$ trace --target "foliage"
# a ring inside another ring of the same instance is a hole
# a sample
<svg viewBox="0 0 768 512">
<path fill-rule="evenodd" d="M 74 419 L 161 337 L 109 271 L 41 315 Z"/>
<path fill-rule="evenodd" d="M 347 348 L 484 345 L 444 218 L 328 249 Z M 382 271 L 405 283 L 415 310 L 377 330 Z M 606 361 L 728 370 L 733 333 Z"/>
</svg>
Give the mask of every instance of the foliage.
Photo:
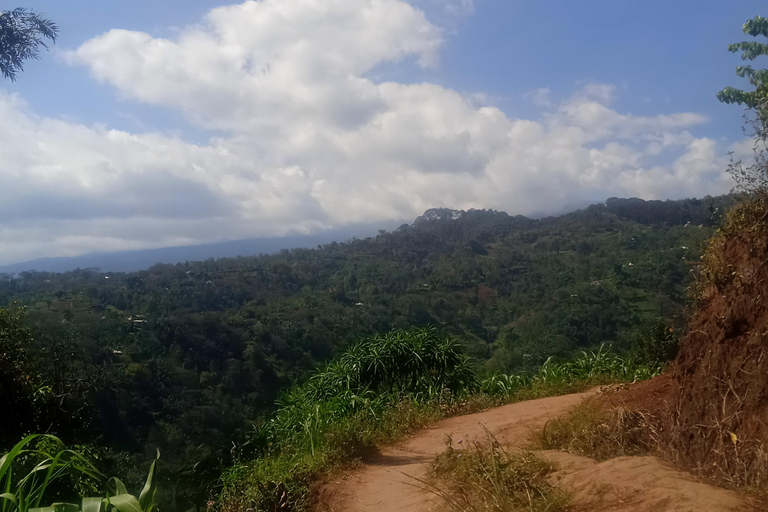
<svg viewBox="0 0 768 512">
<path fill-rule="evenodd" d="M 638 380 L 652 377 L 660 371 L 660 366 L 649 367 L 613 354 L 604 347 L 583 353 L 572 361 L 556 362 L 549 360 L 531 376 L 509 375 L 496 373 L 478 381 L 464 364 L 455 344 L 437 336 L 434 330 L 393 331 L 354 344 L 336 360 L 314 375 L 304 385 L 287 392 L 274 417 L 256 430 L 251 443 L 257 445 L 242 453 L 255 458 L 249 462 L 241 462 L 225 474 L 219 506 L 224 512 L 253 508 L 257 510 L 308 510 L 311 506 L 310 484 L 316 479 L 340 464 L 348 463 L 374 448 L 397 440 L 402 436 L 439 418 L 513 401 L 574 391 L 595 383 Z M 385 355 L 409 353 L 414 361 L 433 361 L 413 368 L 397 365 L 398 358 Z M 548 494 L 542 503 L 562 503 Z M 408 375 L 403 385 L 391 385 L 401 381 L 402 375 Z M 515 476 L 505 470 L 504 476 Z"/>
<path fill-rule="evenodd" d="M 59 30 L 56 24 L 32 11 L 24 8 L 19 8 L 12 10 L 0 11 L 0 72 L 6 78 L 15 81 L 17 74 L 23 70 L 24 60 L 39 59 L 40 48 L 47 48 L 45 40 L 55 42 Z"/>
<path fill-rule="evenodd" d="M 30 435 L 26 437 L 0 458 L 0 488 L 3 492 L 0 496 L 2 512 L 25 512 L 40 508 L 44 498 L 48 497 L 48 491 L 61 481 L 70 479 L 74 476 L 82 475 L 95 480 L 101 480 L 101 474 L 84 458 L 78 453 L 72 450 L 67 450 L 59 439 L 53 436 Z"/>
<path fill-rule="evenodd" d="M 280 407 L 272 419 L 255 431 L 251 441 L 261 456 L 246 471 L 246 484 L 249 490 L 244 492 L 240 468 L 226 478 L 225 500 L 231 509 L 233 499 L 242 499 L 237 495 L 248 494 L 251 504 L 261 510 L 289 506 L 291 510 L 307 507 L 307 487 L 312 477 L 325 468 L 354 457 L 377 442 L 394 437 L 403 429 L 423 425 L 426 420 L 435 418 L 430 409 L 451 396 L 471 391 L 475 384 L 474 376 L 455 341 L 437 335 L 435 329 L 417 329 L 408 331 L 394 331 L 362 339 L 353 344 L 338 358 L 314 374 L 307 382 L 288 391 L 279 401 Z"/>
<path fill-rule="evenodd" d="M 721 102 L 728 103 L 744 104 L 749 108 L 759 108 L 768 98 L 768 70 L 763 69 L 757 70 L 749 65 L 737 66 L 737 75 L 743 78 L 747 78 L 750 84 L 754 87 L 754 91 L 746 91 L 730 87 L 724 89 L 718 93 L 717 97 Z M 759 57 L 768 55 L 768 44 L 752 41 L 747 41 L 729 45 L 728 50 L 733 53 L 742 52 L 742 60 L 753 61 Z M 760 16 L 756 17 L 744 23 L 743 30 L 745 34 L 754 37 L 762 36 L 768 38 L 768 19 Z"/>
<path fill-rule="evenodd" d="M 661 320 L 679 332 L 691 269 L 729 197 L 679 201 L 610 200 L 567 215 L 537 220 L 491 211 L 441 212 L 370 238 L 268 255 L 154 266 L 148 270 L 127 274 L 80 270 L 60 274 L 36 272 L 0 276 L 0 305 L 16 301 L 27 310 L 20 326 L 29 332 L 28 356 L 35 390 L 46 391 L 35 404 L 37 413 L 21 414 L 16 433 L 6 440 L 6 447 L 24 432 L 46 431 L 80 444 L 91 443 L 105 447 L 102 463 L 132 487 L 144 478 L 135 468 L 149 464 L 158 446 L 165 456 L 158 499 L 167 511 L 204 506 L 222 471 L 233 464 L 232 442 L 242 445 L 252 422 L 271 416 L 280 393 L 296 382 L 306 382 L 311 371 L 341 353 L 358 339 L 375 337 L 378 332 L 434 326 L 443 336 L 457 341 L 478 375 L 494 372 L 530 380 L 551 356 L 550 366 L 610 343 L 620 355 L 629 353 L 637 336 Z M 363 389 L 339 400 L 361 412 L 369 402 L 375 411 L 382 407 L 379 389 Z M 442 399 L 439 411 L 459 411 L 463 399 Z M 419 391 L 434 396 L 443 384 L 435 382 Z M 511 396 L 501 393 L 483 398 L 485 404 Z M 545 384 L 524 388 L 525 393 L 545 392 Z M 248 449 L 257 450 L 263 441 L 252 437 Z M 317 410 L 316 421 L 337 409 Z M 404 384 L 392 382 L 395 391 Z"/>
<path fill-rule="evenodd" d="M 531 376 L 494 373 L 480 381 L 480 391 L 491 396 L 508 397 L 531 391 L 535 394 L 556 394 L 575 386 L 583 387 L 589 385 L 619 382 L 635 382 L 652 378 L 660 374 L 665 365 L 652 357 L 648 361 L 632 357 L 622 357 L 613 353 L 605 345 L 601 345 L 596 351 L 584 351 L 571 361 L 557 362 L 550 358 Z"/>
<path fill-rule="evenodd" d="M 673 327 L 669 327 L 663 323 L 659 323 L 644 333 L 640 333 L 635 337 L 633 345 L 636 360 L 650 366 L 662 366 L 669 362 L 674 360 L 678 353 L 680 340 L 679 335 Z"/>
<path fill-rule="evenodd" d="M 768 189 L 768 175 L 766 171 L 768 160 L 766 141 L 768 141 L 768 69 L 755 69 L 752 65 L 737 66 L 736 74 L 747 79 L 753 90 L 743 90 L 728 86 L 717 94 L 718 99 L 723 103 L 745 105 L 748 110 L 745 116 L 746 124 L 745 132 L 753 138 L 753 148 L 754 161 L 747 166 L 741 159 L 732 156 L 728 171 L 736 181 L 738 190 L 749 193 L 766 193 Z M 768 44 L 755 41 L 747 41 L 729 45 L 729 51 L 734 53 L 741 52 L 742 60 L 753 61 L 759 57 L 768 56 Z M 743 24 L 744 33 L 753 37 L 768 37 L 768 19 L 758 16 Z"/>
<path fill-rule="evenodd" d="M 338 358 L 313 375 L 307 382 L 286 392 L 278 402 L 280 408 L 272 419 L 257 433 L 269 443 L 287 443 L 294 447 L 304 439 L 308 440 L 311 454 L 324 433 L 326 426 L 346 417 L 360 413 L 378 415 L 386 405 L 399 401 L 406 396 L 420 403 L 439 399 L 446 393 L 460 393 L 474 387 L 474 376 L 461 352 L 458 344 L 450 338 L 440 337 L 433 327 L 408 331 L 397 330 L 362 339 L 352 345 Z"/>
<path fill-rule="evenodd" d="M 83 497 L 78 503 L 58 502 L 45 506 L 53 496 L 67 500 L 74 498 L 73 491 L 77 486 L 72 483 L 85 479 L 94 482 L 103 482 L 105 478 L 86 457 L 77 451 L 68 449 L 56 436 L 35 434 L 26 437 L 0 458 L 0 490 L 4 491 L 0 496 L 0 511 L 5 512 L 152 512 L 156 507 L 157 480 L 155 471 L 157 459 L 152 462 L 145 484 L 138 498 L 128 493 L 123 483 L 118 478 L 112 478 L 106 483 L 110 490 L 105 497 Z"/>
<path fill-rule="evenodd" d="M 8 421 L 0 422 L 0 443 L 5 443 L 18 438 L 24 431 L 24 426 L 36 427 L 40 422 L 41 403 L 45 400 L 48 390 L 37 374 L 32 354 L 32 338 L 30 332 L 22 325 L 23 309 L 16 307 L 8 309 L 0 309 L 0 394 L 3 398 L 4 405 L 18 417 L 26 419 L 26 425 L 22 422 Z"/>
<path fill-rule="evenodd" d="M 432 476 L 441 480 L 429 486 L 447 502 L 451 510 L 459 512 L 476 511 L 513 512 L 517 511 L 540 512 L 554 512 L 567 510 L 570 500 L 568 495 L 554 489 L 547 481 L 547 476 L 555 470 L 553 464 L 538 457 L 530 452 L 509 453 L 501 446 L 491 433 L 487 432 L 485 443 L 476 441 L 461 449 L 454 448 L 452 439 L 448 438 L 447 449 L 434 460 L 430 469 Z"/>
</svg>

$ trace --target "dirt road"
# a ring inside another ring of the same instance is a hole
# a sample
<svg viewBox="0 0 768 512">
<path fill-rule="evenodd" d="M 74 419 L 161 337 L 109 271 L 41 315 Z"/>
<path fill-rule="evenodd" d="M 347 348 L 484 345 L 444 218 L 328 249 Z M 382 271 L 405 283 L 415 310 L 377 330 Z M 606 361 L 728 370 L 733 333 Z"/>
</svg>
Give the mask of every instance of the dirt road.
<svg viewBox="0 0 768 512">
<path fill-rule="evenodd" d="M 507 405 L 475 414 L 446 419 L 418 433 L 407 441 L 385 450 L 348 475 L 327 484 L 323 491 L 323 508 L 332 512 L 419 512 L 442 510 L 444 506 L 440 499 L 423 488 L 414 477 L 423 479 L 433 458 L 445 449 L 446 436 L 451 436 L 454 441 L 482 438 L 486 427 L 504 446 L 521 447 L 528 443 L 531 433 L 542 428 L 547 421 L 563 414 L 594 393 L 590 392 L 534 400 Z M 614 459 L 600 466 L 591 460 L 565 454 L 548 453 L 562 468 L 554 476 L 557 483 L 573 493 L 580 510 L 707 512 L 730 512 L 755 510 L 740 495 L 703 484 L 652 457 Z M 654 474 L 663 475 L 657 479 Z"/>
</svg>

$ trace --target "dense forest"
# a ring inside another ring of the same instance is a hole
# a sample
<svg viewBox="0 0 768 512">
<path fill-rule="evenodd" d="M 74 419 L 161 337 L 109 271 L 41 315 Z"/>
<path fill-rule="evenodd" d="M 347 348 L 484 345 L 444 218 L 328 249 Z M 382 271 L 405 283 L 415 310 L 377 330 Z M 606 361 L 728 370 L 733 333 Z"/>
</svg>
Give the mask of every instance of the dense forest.
<svg viewBox="0 0 768 512">
<path fill-rule="evenodd" d="M 143 469 L 160 448 L 163 502 L 169 511 L 203 506 L 222 469 L 231 463 L 241 437 L 272 409 L 279 393 L 361 337 L 394 329 L 430 326 L 459 341 L 477 371 L 531 371 L 550 357 L 567 358 L 584 349 L 610 343 L 617 352 L 630 352 L 639 338 L 661 325 L 678 332 L 682 327 L 687 288 L 694 266 L 732 196 L 664 202 L 615 198 L 563 216 L 535 220 L 494 211 L 432 209 L 409 225 L 368 238 L 269 255 L 160 265 L 135 273 L 103 273 L 94 268 L 59 274 L 34 272 L 0 276 L 0 304 L 7 309 L 0 318 L 0 330 L 14 336 L 0 336 L 1 385 L 19 420 L 0 425 L 0 442 L 7 448 L 27 432 L 53 432 L 69 443 L 78 443 L 127 481 L 139 481 L 132 468 Z"/>
</svg>

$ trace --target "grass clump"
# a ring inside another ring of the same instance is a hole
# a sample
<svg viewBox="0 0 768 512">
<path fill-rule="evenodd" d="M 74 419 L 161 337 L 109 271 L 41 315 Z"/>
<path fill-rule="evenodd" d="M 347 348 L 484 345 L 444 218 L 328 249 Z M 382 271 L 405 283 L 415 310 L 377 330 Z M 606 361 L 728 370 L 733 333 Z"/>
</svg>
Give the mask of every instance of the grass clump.
<svg viewBox="0 0 768 512">
<path fill-rule="evenodd" d="M 518 399 L 530 399 L 579 391 L 594 385 L 622 382 L 636 382 L 649 379 L 660 374 L 664 368 L 664 363 L 647 363 L 643 359 L 631 357 L 622 357 L 612 353 L 608 347 L 601 345 L 596 351 L 584 351 L 572 361 L 557 362 L 550 358 L 531 376 L 494 374 L 480 381 L 480 392 L 489 396 L 504 397 L 514 397 Z"/>
<path fill-rule="evenodd" d="M 305 383 L 285 393 L 273 418 L 252 433 L 250 444 L 254 460 L 240 464 L 223 476 L 223 489 L 219 505 L 222 510 L 307 510 L 311 503 L 310 483 L 341 464 L 355 460 L 376 447 L 393 442 L 405 434 L 443 417 L 442 409 L 453 406 L 458 398 L 468 396 L 477 388 L 476 379 L 455 341 L 438 336 L 433 328 L 407 331 L 397 330 L 360 340 Z"/>
<path fill-rule="evenodd" d="M 656 429 L 642 412 L 625 409 L 620 407 L 606 408 L 587 402 L 577 407 L 566 417 L 551 420 L 538 435 L 538 444 L 545 449 L 563 450 L 600 461 L 616 457 L 645 455 L 651 453 L 658 444 Z"/>
<path fill-rule="evenodd" d="M 443 482 L 429 485 L 431 489 L 445 500 L 451 509 L 457 511 L 483 511 L 506 512 L 528 511 L 535 512 L 555 512 L 565 510 L 571 500 L 568 495 L 552 487 L 547 481 L 547 476 L 556 469 L 553 464 L 527 451 L 510 453 L 505 450 L 489 432 L 486 441 L 482 442 L 475 441 L 462 449 L 456 449 L 449 438 L 447 450 L 436 458 L 431 467 L 431 475 Z"/>
</svg>

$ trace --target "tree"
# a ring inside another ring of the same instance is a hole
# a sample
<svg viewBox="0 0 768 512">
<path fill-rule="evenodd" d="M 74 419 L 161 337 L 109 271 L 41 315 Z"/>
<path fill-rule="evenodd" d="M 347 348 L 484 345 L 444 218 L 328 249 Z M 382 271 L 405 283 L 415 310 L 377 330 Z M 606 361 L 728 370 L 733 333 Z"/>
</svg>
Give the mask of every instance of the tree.
<svg viewBox="0 0 768 512">
<path fill-rule="evenodd" d="M 23 8 L 18 8 L 13 10 L 0 12 L 0 74 L 14 82 L 18 72 L 23 71 L 23 64 L 26 60 L 39 58 L 41 48 L 47 48 L 46 39 L 55 42 L 59 30 L 57 25 L 52 21 L 45 18 L 30 10 Z"/>
<path fill-rule="evenodd" d="M 716 95 L 722 103 L 745 105 L 749 111 L 745 116 L 747 127 L 744 131 L 754 139 L 753 151 L 755 160 L 749 166 L 732 156 L 728 171 L 734 178 L 737 184 L 736 188 L 747 193 L 768 193 L 768 69 L 756 69 L 750 65 L 737 66 L 737 75 L 748 80 L 754 90 L 743 90 L 728 86 Z M 756 41 L 744 41 L 739 43 L 731 44 L 728 49 L 733 53 L 742 52 L 742 60 L 753 61 L 759 57 L 768 55 L 768 44 Z M 768 18 L 757 16 L 743 24 L 744 33 L 753 37 L 763 36 L 768 39 Z"/>
<path fill-rule="evenodd" d="M 750 84 L 755 88 L 752 92 L 730 87 L 726 87 L 717 94 L 718 99 L 722 102 L 730 104 L 743 104 L 750 108 L 757 108 L 768 99 L 768 70 L 764 69 L 755 70 L 751 65 L 738 66 L 736 72 L 738 76 L 749 79 Z M 729 45 L 728 50 L 733 53 L 742 52 L 741 60 L 752 61 L 761 56 L 768 56 L 768 44 L 755 41 L 745 41 Z M 753 37 L 763 36 L 768 38 L 768 18 L 757 16 L 743 24 L 744 33 Z"/>
<path fill-rule="evenodd" d="M 6 410 L 13 411 L 15 421 L 6 421 L 0 422 L 0 446 L 4 446 L 7 442 L 15 440 L 26 430 L 32 427 L 37 427 L 38 410 L 35 403 L 39 386 L 35 369 L 30 356 L 32 336 L 22 325 L 23 310 L 16 308 L 11 310 L 0 308 L 0 395 Z"/>
</svg>

